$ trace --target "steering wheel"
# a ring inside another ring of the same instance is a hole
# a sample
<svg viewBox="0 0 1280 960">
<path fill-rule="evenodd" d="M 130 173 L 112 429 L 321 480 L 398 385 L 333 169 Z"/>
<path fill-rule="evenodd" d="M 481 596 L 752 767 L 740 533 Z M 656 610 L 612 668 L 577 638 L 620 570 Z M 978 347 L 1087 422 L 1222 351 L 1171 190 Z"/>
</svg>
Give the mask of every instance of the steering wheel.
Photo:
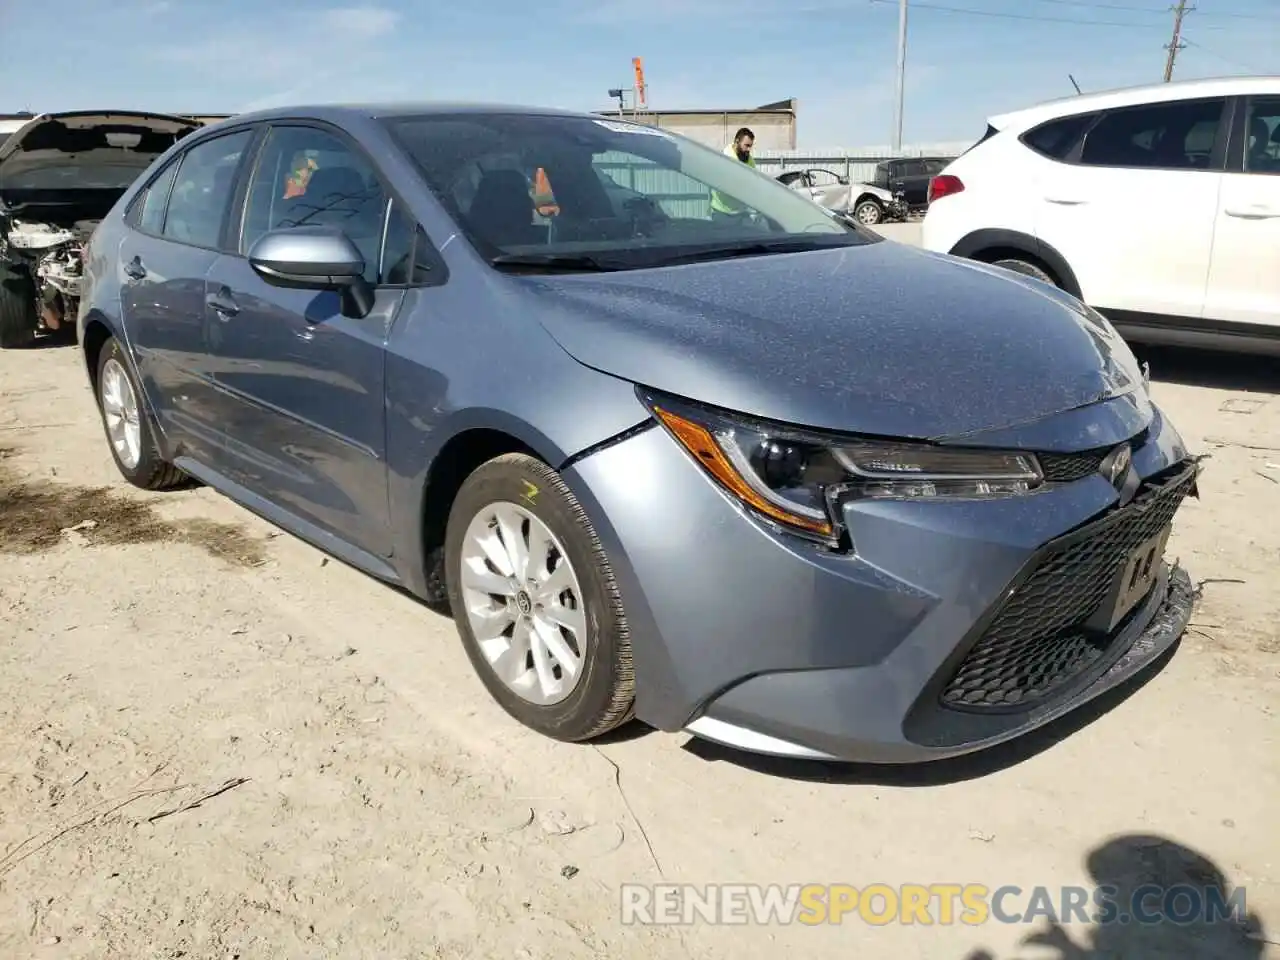
<svg viewBox="0 0 1280 960">
<path fill-rule="evenodd" d="M 633 235 L 637 237 L 651 237 L 657 227 L 665 223 L 668 219 L 665 213 L 654 199 L 645 195 L 626 200 L 622 206 L 630 216 Z"/>
</svg>

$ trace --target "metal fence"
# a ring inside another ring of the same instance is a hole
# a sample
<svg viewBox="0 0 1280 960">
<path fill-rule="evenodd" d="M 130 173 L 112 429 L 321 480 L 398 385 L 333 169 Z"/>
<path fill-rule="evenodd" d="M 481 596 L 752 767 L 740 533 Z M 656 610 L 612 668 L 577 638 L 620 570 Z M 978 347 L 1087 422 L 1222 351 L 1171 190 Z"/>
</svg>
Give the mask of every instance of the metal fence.
<svg viewBox="0 0 1280 960">
<path fill-rule="evenodd" d="M 868 182 L 874 179 L 876 165 L 884 160 L 925 156 L 936 157 L 954 157 L 970 144 L 941 143 L 906 147 L 897 152 L 878 147 L 818 150 L 759 151 L 756 155 L 757 170 L 770 177 L 792 170 L 820 168 L 847 176 L 852 182 Z M 596 161 L 596 167 L 622 187 L 642 193 L 657 201 L 667 215 L 679 218 L 704 218 L 709 216 L 710 192 L 706 187 L 684 174 L 647 162 L 640 162 L 630 153 L 605 154 Z"/>
<path fill-rule="evenodd" d="M 870 182 L 874 180 L 876 165 L 886 160 L 919 157 L 935 157 L 954 158 L 970 146 L 971 142 L 949 142 L 904 146 L 899 152 L 886 147 L 840 148 L 779 151 L 757 151 L 755 156 L 758 170 L 771 176 L 776 176 L 789 171 L 813 168 L 826 169 L 844 176 L 852 182 Z"/>
</svg>

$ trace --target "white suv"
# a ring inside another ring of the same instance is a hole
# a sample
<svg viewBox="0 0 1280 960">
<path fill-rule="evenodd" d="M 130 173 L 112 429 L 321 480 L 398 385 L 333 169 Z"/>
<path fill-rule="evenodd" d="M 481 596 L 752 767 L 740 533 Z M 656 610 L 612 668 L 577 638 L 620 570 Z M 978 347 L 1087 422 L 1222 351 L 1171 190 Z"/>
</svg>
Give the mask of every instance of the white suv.
<svg viewBox="0 0 1280 960">
<path fill-rule="evenodd" d="M 1063 99 L 990 119 L 986 135 L 932 180 L 922 239 L 925 249 L 999 264 L 1056 284 L 1107 315 L 1125 336 L 1139 342 L 1199 345 L 1280 352 L 1280 76 L 1177 82 Z"/>
</svg>

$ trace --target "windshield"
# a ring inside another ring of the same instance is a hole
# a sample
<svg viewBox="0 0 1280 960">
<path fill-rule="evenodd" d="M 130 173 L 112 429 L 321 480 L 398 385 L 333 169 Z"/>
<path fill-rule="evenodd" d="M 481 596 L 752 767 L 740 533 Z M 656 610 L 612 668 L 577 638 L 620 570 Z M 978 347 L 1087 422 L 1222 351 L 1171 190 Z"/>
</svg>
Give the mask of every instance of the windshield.
<svg viewBox="0 0 1280 960">
<path fill-rule="evenodd" d="M 853 245 L 876 241 L 880 237 L 837 219 L 812 201 L 732 157 L 654 128 L 604 118 L 470 113 L 401 118 L 388 121 L 393 133 L 419 168 L 426 182 L 479 252 L 500 266 L 543 264 L 575 269 L 625 269 L 679 261 Z"/>
</svg>

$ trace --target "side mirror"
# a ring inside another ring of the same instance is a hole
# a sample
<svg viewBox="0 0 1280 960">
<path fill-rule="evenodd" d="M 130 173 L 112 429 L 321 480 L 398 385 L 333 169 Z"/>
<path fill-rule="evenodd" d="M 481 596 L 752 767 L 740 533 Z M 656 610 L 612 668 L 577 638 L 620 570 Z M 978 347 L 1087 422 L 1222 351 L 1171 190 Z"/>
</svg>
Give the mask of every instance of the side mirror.
<svg viewBox="0 0 1280 960">
<path fill-rule="evenodd" d="M 340 229 L 328 226 L 305 225 L 297 227 L 269 231 L 255 242 L 249 252 L 249 261 L 253 270 L 267 283 L 281 288 L 340 291 L 343 295 L 344 307 L 351 306 L 361 318 L 373 308 L 373 292 L 364 277 L 366 265 L 363 256 L 350 239 Z"/>
<path fill-rule="evenodd" d="M 850 178 L 846 176 L 840 175 L 837 178 L 837 180 L 840 185 L 847 186 L 850 184 Z"/>
</svg>

